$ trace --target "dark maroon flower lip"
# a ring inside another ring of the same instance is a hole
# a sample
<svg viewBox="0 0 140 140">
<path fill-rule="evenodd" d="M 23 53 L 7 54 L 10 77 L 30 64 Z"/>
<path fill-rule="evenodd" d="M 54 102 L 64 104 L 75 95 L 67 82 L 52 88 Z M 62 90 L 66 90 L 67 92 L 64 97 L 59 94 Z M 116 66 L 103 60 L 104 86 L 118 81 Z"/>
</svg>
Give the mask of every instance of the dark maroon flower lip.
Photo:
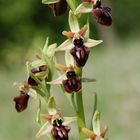
<svg viewBox="0 0 140 140">
<path fill-rule="evenodd" d="M 76 63 L 77 68 L 78 67 L 82 67 L 86 64 L 88 57 L 90 51 L 89 48 L 84 45 L 84 40 L 81 38 L 77 39 L 76 38 L 73 42 L 74 46 L 70 51 L 70 52 L 74 59 Z"/>
<path fill-rule="evenodd" d="M 38 83 L 30 76 L 29 75 L 28 82 L 29 85 L 34 87 L 38 86 Z"/>
<path fill-rule="evenodd" d="M 20 91 L 20 95 L 15 97 L 14 97 L 13 101 L 15 101 L 15 108 L 17 112 L 21 112 L 25 110 L 27 108 L 29 97 L 30 96 L 23 91 Z"/>
<path fill-rule="evenodd" d="M 60 0 L 60 2 L 51 4 L 49 4 L 49 7 L 52 9 L 54 16 L 62 16 L 67 10 L 68 5 L 67 4 L 66 0 Z"/>
<path fill-rule="evenodd" d="M 63 123 L 61 119 L 57 120 L 54 120 L 53 123 L 53 128 L 51 129 L 51 133 L 53 137 L 57 140 L 68 140 L 68 134 L 70 130 L 70 127 L 62 125 L 64 124 L 61 123 Z"/>
<path fill-rule="evenodd" d="M 81 89 L 81 79 L 78 77 L 76 75 L 74 71 L 70 71 L 66 73 L 67 79 L 62 81 L 62 83 L 66 92 L 69 93 L 79 92 Z"/>
<path fill-rule="evenodd" d="M 112 23 L 112 18 L 110 12 L 111 12 L 111 8 L 107 7 L 102 7 L 101 5 L 101 1 L 99 0 L 97 0 L 95 4 L 93 6 L 92 15 L 94 16 L 98 23 L 102 24 L 100 25 L 110 26 Z"/>
</svg>

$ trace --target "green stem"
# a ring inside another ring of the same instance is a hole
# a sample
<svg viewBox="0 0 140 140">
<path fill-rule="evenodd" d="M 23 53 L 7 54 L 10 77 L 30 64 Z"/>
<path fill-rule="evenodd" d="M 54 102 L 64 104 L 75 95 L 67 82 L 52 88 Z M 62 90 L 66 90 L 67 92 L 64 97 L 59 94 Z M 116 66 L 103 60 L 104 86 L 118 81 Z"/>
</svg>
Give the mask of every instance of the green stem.
<svg viewBox="0 0 140 140">
<path fill-rule="evenodd" d="M 82 132 L 82 128 L 86 126 L 85 121 L 84 108 L 83 104 L 82 89 L 81 90 L 81 91 L 77 93 L 76 94 L 77 111 L 78 123 L 78 124 L 80 136 L 80 140 L 84 140 L 85 138 L 85 137 Z M 82 77 L 82 69 L 81 68 L 77 68 L 77 75 L 81 77 Z"/>
<path fill-rule="evenodd" d="M 44 92 L 45 94 L 46 99 L 48 99 L 50 96 L 50 94 L 46 88 L 40 80 L 34 76 L 35 75 L 30 72 L 31 77 L 36 81 Z"/>
<path fill-rule="evenodd" d="M 74 97 L 74 94 L 71 95 L 71 100 L 73 107 L 75 111 L 76 112 L 77 112 L 77 108 Z"/>
</svg>

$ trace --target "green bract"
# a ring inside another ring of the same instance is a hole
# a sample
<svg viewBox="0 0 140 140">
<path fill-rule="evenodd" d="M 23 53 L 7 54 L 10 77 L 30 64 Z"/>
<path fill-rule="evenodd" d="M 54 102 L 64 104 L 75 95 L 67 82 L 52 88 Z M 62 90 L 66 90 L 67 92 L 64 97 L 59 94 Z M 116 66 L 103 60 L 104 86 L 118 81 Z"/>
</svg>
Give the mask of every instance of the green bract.
<svg viewBox="0 0 140 140">
<path fill-rule="evenodd" d="M 48 101 L 48 106 L 47 104 L 48 108 L 47 106 L 48 112 L 51 116 L 52 115 L 56 114 L 57 113 L 55 100 L 53 96 L 51 96 Z"/>
<path fill-rule="evenodd" d="M 50 58 L 50 59 L 54 57 L 55 51 L 55 49 L 57 45 L 56 43 L 49 45 L 49 39 L 47 38 L 44 46 L 42 50 L 42 52 L 46 57 Z"/>
</svg>

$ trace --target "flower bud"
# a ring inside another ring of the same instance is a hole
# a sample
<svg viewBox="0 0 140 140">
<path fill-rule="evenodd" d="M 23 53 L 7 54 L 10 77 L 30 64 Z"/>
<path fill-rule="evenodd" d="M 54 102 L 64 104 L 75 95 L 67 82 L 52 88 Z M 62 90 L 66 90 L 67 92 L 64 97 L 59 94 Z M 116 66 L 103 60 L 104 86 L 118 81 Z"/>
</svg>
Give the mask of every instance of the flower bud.
<svg viewBox="0 0 140 140">
<path fill-rule="evenodd" d="M 88 47 L 84 46 L 83 42 L 84 44 L 83 39 L 79 38 L 81 39 L 75 39 L 74 42 L 75 47 L 71 49 L 71 51 L 70 52 L 72 56 L 73 56 L 77 66 L 80 67 L 82 67 L 86 64 L 88 57 L 90 51 Z"/>
<path fill-rule="evenodd" d="M 15 107 L 17 111 L 17 112 L 21 112 L 27 108 L 28 101 L 29 97 L 30 96 L 23 91 L 20 91 L 20 95 L 13 98 L 15 99 L 13 99 L 15 102 Z"/>
<path fill-rule="evenodd" d="M 64 88 L 66 92 L 71 93 L 80 91 L 81 87 L 81 82 L 80 78 L 77 77 L 74 71 L 68 71 L 66 74 L 67 79 L 62 81 Z"/>
<path fill-rule="evenodd" d="M 30 71 L 34 74 L 37 75 L 38 80 L 42 81 L 43 80 L 42 77 L 44 77 L 44 73 L 41 72 L 45 72 L 45 75 L 46 75 L 46 73 L 48 73 L 48 68 L 47 65 L 41 65 L 41 66 L 39 66 L 39 68 L 35 68 Z M 38 86 L 38 83 L 30 75 L 28 79 L 28 84 L 32 86 Z M 41 74 L 42 73 L 42 74 Z M 38 75 L 37 74 L 38 74 Z M 39 75 L 40 74 L 40 75 Z"/>
</svg>

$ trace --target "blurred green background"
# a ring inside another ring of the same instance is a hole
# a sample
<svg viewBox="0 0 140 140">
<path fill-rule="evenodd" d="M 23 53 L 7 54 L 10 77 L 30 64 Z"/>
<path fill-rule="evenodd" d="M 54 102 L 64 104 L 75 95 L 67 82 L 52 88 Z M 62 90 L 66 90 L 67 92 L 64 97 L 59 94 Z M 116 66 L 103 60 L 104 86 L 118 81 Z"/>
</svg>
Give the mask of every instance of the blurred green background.
<svg viewBox="0 0 140 140">
<path fill-rule="evenodd" d="M 101 120 L 103 125 L 106 124 L 109 126 L 109 131 L 108 136 L 114 140 L 137 140 L 140 135 L 140 85 L 140 38 L 140 1 L 136 0 L 119 0 L 115 1 L 107 0 L 103 2 L 105 6 L 110 5 L 112 8 L 113 25 L 110 27 L 103 27 L 97 24 L 91 16 L 91 26 L 90 24 L 91 32 L 91 37 L 95 39 L 103 39 L 104 43 L 103 44 L 92 49 L 88 62 L 84 69 L 84 77 L 93 77 L 97 79 L 97 83 L 84 84 L 84 103 L 86 108 L 85 112 L 88 120 L 92 107 L 91 105 L 93 101 L 92 96 L 93 92 L 97 92 L 98 96 L 98 107 L 101 112 Z M 15 81 L 19 82 L 23 81 L 27 78 L 25 66 L 25 62 L 28 60 L 33 60 L 35 55 L 39 53 L 39 48 L 44 46 L 43 45 L 48 35 L 50 38 L 50 43 L 56 42 L 59 44 L 66 39 L 61 33 L 64 30 L 69 30 L 67 23 L 67 14 L 61 17 L 54 17 L 47 5 L 43 5 L 40 0 L 16 0 L 12 1 L 8 0 L 1 0 L 0 3 L 0 78 L 0 88 L 1 92 L 0 97 L 0 140 L 36 140 L 35 135 L 38 130 L 38 127 L 35 121 L 36 110 L 37 106 L 36 100 L 30 100 L 27 110 L 21 113 L 17 113 L 14 108 L 13 97 L 18 95 L 18 89 L 12 86 Z M 60 108 L 64 109 L 63 111 L 64 115 L 74 115 L 70 106 L 64 108 L 64 104 L 67 104 L 66 99 L 62 102 L 63 94 L 61 94 L 59 87 L 56 86 L 52 91 L 57 99 L 57 103 Z M 63 59 L 63 54 L 60 53 L 58 58 Z M 46 139 L 46 137 L 40 138 L 40 140 Z"/>
</svg>

